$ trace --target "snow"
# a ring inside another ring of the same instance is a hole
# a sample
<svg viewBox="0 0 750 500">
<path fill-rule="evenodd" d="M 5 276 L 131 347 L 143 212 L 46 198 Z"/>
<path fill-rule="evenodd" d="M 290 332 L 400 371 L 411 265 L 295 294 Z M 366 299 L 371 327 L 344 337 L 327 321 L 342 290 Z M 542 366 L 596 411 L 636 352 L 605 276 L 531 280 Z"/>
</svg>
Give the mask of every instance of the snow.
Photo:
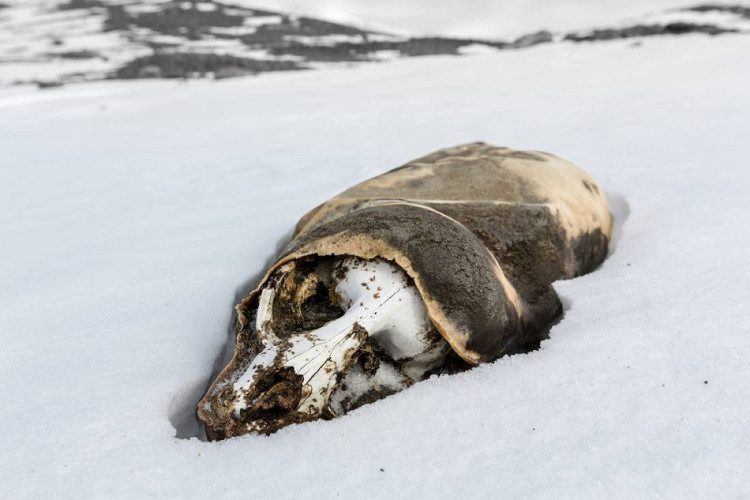
<svg viewBox="0 0 750 500">
<path fill-rule="evenodd" d="M 37 80 L 67 81 L 103 79 L 114 70 L 139 57 L 153 54 L 149 44 L 171 45 L 176 51 L 220 54 L 242 57 L 269 59 L 269 51 L 250 49 L 238 39 L 205 38 L 193 41 L 181 36 L 160 34 L 145 28 L 134 28 L 127 32 L 103 32 L 106 13 L 79 9 L 57 11 L 62 0 L 14 0 L 7 9 L 0 10 L 0 86 L 8 86 L 17 82 L 26 83 Z M 212 27 L 211 32 L 218 35 L 235 36 L 254 33 L 262 24 L 278 24 L 281 20 L 280 15 L 247 17 L 245 27 Z M 147 3 L 126 5 L 130 12 L 154 12 L 161 0 L 146 0 Z M 90 51 L 95 57 L 71 59 L 60 58 L 59 55 L 76 51 Z M 214 3 L 201 2 L 196 4 L 197 9 L 206 12 L 217 9 Z M 180 5 L 187 9 L 192 5 L 189 1 Z"/>
<path fill-rule="evenodd" d="M 290 35 L 285 35 L 285 41 L 290 42 L 308 45 L 323 46 L 333 46 L 344 43 L 359 44 L 367 41 L 371 42 L 390 41 L 400 41 L 404 39 L 398 37 L 383 35 L 346 35 L 338 34 L 336 35 L 312 36 Z"/>
<path fill-rule="evenodd" d="M 241 26 L 237 27 L 211 27 L 209 31 L 213 34 L 232 36 L 241 36 L 253 34 L 257 31 L 257 28 L 252 26 Z"/>
<path fill-rule="evenodd" d="M 349 23 L 375 30 L 414 36 L 435 35 L 459 37 L 477 37 L 511 40 L 519 36 L 543 29 L 564 31 L 585 29 L 604 24 L 626 17 L 638 16 L 650 11 L 657 12 L 668 8 L 687 7 L 702 3 L 698 0 L 639 0 L 619 1 L 584 0 L 465 0 L 460 2 L 448 0 L 382 0 L 375 2 L 367 0 L 269 0 L 234 0 L 232 4 L 281 11 L 287 11 L 343 23 Z"/>
<path fill-rule="evenodd" d="M 462 55 L 479 55 L 497 52 L 499 50 L 495 47 L 490 46 L 483 44 L 477 43 L 473 43 L 459 48 L 458 53 Z"/>
<path fill-rule="evenodd" d="M 101 79 L 110 71 L 135 58 L 153 52 L 148 48 L 125 38 L 118 33 L 102 31 L 105 15 L 92 13 L 83 9 L 60 11 L 54 9 L 57 2 L 30 1 L 10 3 L 11 8 L 0 10 L 0 84 L 6 86 L 14 81 L 55 80 L 74 74 L 84 75 L 88 79 Z M 56 53 L 82 51 L 96 52 L 96 57 L 84 59 L 54 59 L 50 56 Z M 59 47 L 56 42 L 64 42 Z"/>
<path fill-rule="evenodd" d="M 261 16 L 244 17 L 243 25 L 247 27 L 257 27 L 262 25 L 273 24 L 280 24 L 282 21 L 282 17 L 278 15 L 265 15 Z"/>
<path fill-rule="evenodd" d="M 4 340 L 0 355 L 0 497 L 354 497 L 520 497 L 740 497 L 750 495 L 750 363 L 750 328 L 745 317 L 748 302 L 747 137 L 750 126 L 749 36 L 688 36 L 647 39 L 637 48 L 628 41 L 576 45 L 565 43 L 466 57 L 429 57 L 318 72 L 287 73 L 215 82 L 100 82 L 43 91 L 18 87 L 0 92 L 0 327 Z M 432 379 L 336 420 L 291 426 L 269 437 L 246 436 L 212 444 L 198 440 L 194 407 L 225 355 L 232 304 L 255 282 L 302 213 L 350 185 L 440 147 L 476 140 L 553 152 L 585 167 L 608 191 L 620 237 L 610 258 L 592 275 L 556 284 L 567 313 L 538 351 L 506 358 L 459 375 Z"/>
<path fill-rule="evenodd" d="M 256 33 L 259 28 L 278 25 L 287 17 L 293 22 L 298 22 L 299 16 L 273 14 L 239 6 L 221 7 L 223 14 L 243 16 L 242 26 L 205 26 L 206 30 L 196 41 L 189 38 L 187 25 L 178 29 L 186 36 L 156 32 L 150 28 L 133 26 L 119 31 L 104 31 L 108 12 L 104 7 L 60 9 L 64 0 L 9 0 L 8 8 L 0 9 L 0 87 L 38 82 L 65 83 L 105 79 L 127 63 L 156 51 L 217 54 L 274 61 L 297 61 L 310 70 L 352 66 L 352 61 L 327 62 L 307 61 L 305 57 L 277 55 L 272 42 L 246 45 L 239 37 Z M 383 33 L 367 32 L 366 36 L 338 34 L 320 36 L 287 34 L 282 36 L 287 42 L 323 47 L 346 43 L 383 42 L 400 42 L 408 39 L 407 34 L 450 35 L 473 38 L 515 40 L 519 48 L 540 42 L 537 36 L 540 27 L 555 29 L 551 36 L 554 43 L 564 40 L 568 28 L 586 26 L 578 35 L 584 35 L 615 23 L 620 26 L 643 24 L 689 23 L 710 25 L 716 29 L 750 32 L 750 21 L 739 12 L 732 13 L 730 7 L 696 12 L 680 7 L 664 8 L 672 3 L 662 0 L 649 3 L 648 9 L 637 1 L 615 7 L 610 1 L 587 7 L 586 13 L 577 11 L 583 3 L 560 2 L 528 3 L 474 1 L 456 13 L 446 4 L 426 8 L 421 0 L 415 0 L 407 9 L 384 6 L 379 3 L 335 5 L 340 0 L 325 0 L 320 2 L 307 2 L 302 10 L 329 19 L 353 23 L 366 29 L 382 29 Z M 103 0 L 105 5 L 121 5 L 130 13 L 159 12 L 166 0 L 139 0 L 135 3 L 121 0 Z M 218 11 L 220 4 L 208 2 L 180 2 L 173 5 L 205 12 Z M 480 42 L 459 47 L 458 53 L 462 55 L 480 54 L 497 50 Z M 405 56 L 400 50 L 383 52 L 371 51 L 368 59 L 384 61 Z M 269 8 L 277 9 L 292 6 L 295 0 L 280 0 Z M 372 17 L 373 6 L 382 17 Z M 635 7 L 639 8 L 637 17 L 632 17 Z M 425 22 L 432 31 L 425 32 Z M 390 27 L 382 25 L 389 20 Z"/>
</svg>

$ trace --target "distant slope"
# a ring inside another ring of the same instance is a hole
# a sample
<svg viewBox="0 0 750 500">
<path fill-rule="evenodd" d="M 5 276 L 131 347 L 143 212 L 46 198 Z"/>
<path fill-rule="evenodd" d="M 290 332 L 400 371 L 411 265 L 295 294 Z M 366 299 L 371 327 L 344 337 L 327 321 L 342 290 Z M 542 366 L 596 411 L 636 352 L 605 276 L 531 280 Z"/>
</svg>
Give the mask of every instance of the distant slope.
<svg viewBox="0 0 750 500">
<path fill-rule="evenodd" d="M 156 0 L 6 0 L 0 6 L 0 84 L 37 83 L 40 87 L 55 86 L 63 83 L 106 79 L 211 77 L 222 78 L 267 72 L 312 69 L 334 65 L 386 60 L 391 58 L 445 54 L 458 55 L 478 50 L 514 49 L 566 40 L 577 42 L 699 32 L 711 35 L 750 32 L 750 7 L 731 5 L 704 5 L 652 15 L 617 26 L 565 33 L 543 31 L 522 36 L 510 41 L 439 37 L 404 37 L 313 18 L 239 6 L 214 0 L 160 1 Z"/>
</svg>

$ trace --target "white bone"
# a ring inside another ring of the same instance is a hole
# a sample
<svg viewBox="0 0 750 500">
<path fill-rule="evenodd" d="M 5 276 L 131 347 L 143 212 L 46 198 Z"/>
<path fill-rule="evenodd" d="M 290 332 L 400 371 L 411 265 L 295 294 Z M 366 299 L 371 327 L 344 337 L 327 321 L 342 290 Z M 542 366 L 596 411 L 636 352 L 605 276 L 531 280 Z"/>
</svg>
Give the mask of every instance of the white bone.
<svg viewBox="0 0 750 500">
<path fill-rule="evenodd" d="M 261 292 L 256 319 L 256 327 L 264 348 L 234 384 L 236 398 L 234 410 L 236 415 L 252 403 L 245 398 L 256 381 L 256 376 L 262 368 L 272 366 L 292 368 L 296 374 L 303 377 L 302 397 L 297 410 L 311 416 L 319 416 L 328 404 L 343 374 L 350 379 L 351 394 L 337 394 L 336 402 L 330 409 L 336 413 L 343 408 L 342 401 L 347 398 L 358 397 L 366 393 L 368 385 L 377 390 L 384 387 L 395 392 L 418 380 L 443 357 L 448 348 L 446 341 L 435 342 L 435 335 L 420 296 L 401 269 L 387 261 L 377 260 L 368 261 L 348 256 L 337 263 L 341 277 L 335 285 L 334 292 L 346 312 L 340 317 L 315 330 L 292 335 L 282 342 L 276 337 L 270 326 L 273 320 L 273 304 L 277 297 L 272 283 Z M 369 377 L 360 369 L 349 373 L 361 347 L 365 344 L 368 335 L 395 361 L 404 361 L 403 374 L 387 362 Z"/>
</svg>

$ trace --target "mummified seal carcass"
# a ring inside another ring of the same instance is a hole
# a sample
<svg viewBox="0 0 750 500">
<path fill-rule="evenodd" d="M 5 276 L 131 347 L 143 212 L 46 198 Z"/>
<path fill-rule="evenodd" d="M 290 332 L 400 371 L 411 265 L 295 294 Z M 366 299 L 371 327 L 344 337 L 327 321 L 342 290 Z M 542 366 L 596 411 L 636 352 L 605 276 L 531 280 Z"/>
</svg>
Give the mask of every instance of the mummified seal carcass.
<svg viewBox="0 0 750 500">
<path fill-rule="evenodd" d="M 248 433 L 270 433 L 292 423 L 338 416 L 352 409 L 398 391 L 434 373 L 441 373 L 460 363 L 472 366 L 538 343 L 562 311 L 551 282 L 588 273 L 605 259 L 611 232 L 611 216 L 603 191 L 585 171 L 565 160 L 544 152 L 522 151 L 476 143 L 440 150 L 352 187 L 306 214 L 297 225 L 294 237 L 257 286 L 238 306 L 236 352 L 199 404 L 198 414 L 212 440 Z"/>
</svg>

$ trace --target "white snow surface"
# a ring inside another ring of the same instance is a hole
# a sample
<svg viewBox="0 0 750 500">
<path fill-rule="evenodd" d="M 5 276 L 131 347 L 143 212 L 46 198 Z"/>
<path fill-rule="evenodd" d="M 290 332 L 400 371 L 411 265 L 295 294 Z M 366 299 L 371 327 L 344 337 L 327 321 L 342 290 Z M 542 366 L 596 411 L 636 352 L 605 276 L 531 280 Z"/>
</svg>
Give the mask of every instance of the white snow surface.
<svg viewBox="0 0 750 500">
<path fill-rule="evenodd" d="M 749 36 L 690 36 L 648 39 L 636 48 L 628 41 L 574 45 L 565 43 L 466 57 L 432 57 L 322 72 L 289 73 L 217 82 L 102 82 L 42 91 L 20 87 L 0 92 L 0 402 L 0 497 L 230 497 L 251 498 L 578 497 L 745 497 L 750 495 L 750 328 L 747 321 L 750 227 L 748 216 L 750 97 Z M 611 257 L 594 274 L 556 284 L 566 314 L 537 352 L 504 358 L 459 375 L 434 378 L 336 420 L 291 426 L 269 437 L 245 436 L 211 444 L 198 439 L 194 408 L 224 353 L 236 291 L 253 283 L 302 213 L 350 185 L 441 147 L 475 140 L 553 152 L 585 167 L 608 191 L 619 237 Z"/>
</svg>

